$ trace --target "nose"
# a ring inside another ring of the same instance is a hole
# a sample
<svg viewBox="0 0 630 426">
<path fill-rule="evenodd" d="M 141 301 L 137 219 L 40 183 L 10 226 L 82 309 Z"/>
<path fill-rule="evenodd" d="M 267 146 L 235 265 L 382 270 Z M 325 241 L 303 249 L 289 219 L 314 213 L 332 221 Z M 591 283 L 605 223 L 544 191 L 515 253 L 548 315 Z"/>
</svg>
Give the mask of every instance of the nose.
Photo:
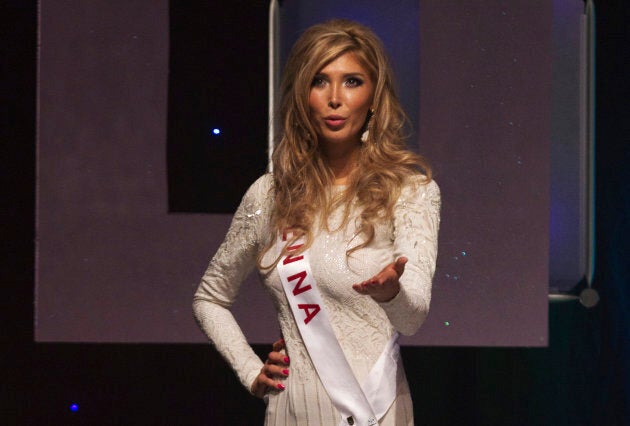
<svg viewBox="0 0 630 426">
<path fill-rule="evenodd" d="M 337 109 L 341 104 L 339 97 L 339 88 L 337 84 L 331 84 L 330 89 L 329 99 L 328 106 L 333 109 Z"/>
</svg>

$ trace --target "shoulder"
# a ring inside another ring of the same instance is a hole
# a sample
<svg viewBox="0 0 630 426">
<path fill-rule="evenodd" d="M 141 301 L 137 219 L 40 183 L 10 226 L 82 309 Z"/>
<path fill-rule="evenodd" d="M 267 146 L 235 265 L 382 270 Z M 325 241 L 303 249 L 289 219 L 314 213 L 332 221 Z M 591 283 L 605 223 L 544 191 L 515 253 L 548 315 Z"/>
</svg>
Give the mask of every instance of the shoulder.
<svg viewBox="0 0 630 426">
<path fill-rule="evenodd" d="M 400 193 L 394 209 L 394 220 L 403 220 L 404 226 L 418 226 L 429 223 L 437 230 L 439 228 L 441 209 L 441 195 L 439 186 L 434 180 L 428 179 L 422 175 L 414 175 L 406 180 Z"/>
<path fill-rule="evenodd" d="M 441 195 L 439 186 L 434 179 L 428 179 L 424 174 L 414 174 L 405 179 L 401 192 L 401 198 L 407 198 L 412 197 L 412 198 L 435 199 L 439 200 Z"/>
<path fill-rule="evenodd" d="M 244 198 L 250 199 L 263 200 L 269 198 L 273 196 L 273 175 L 270 173 L 266 173 L 258 178 L 249 188 L 245 194 Z"/>
<path fill-rule="evenodd" d="M 273 186 L 273 174 L 271 173 L 265 173 L 256 180 L 250 187 L 250 189 L 254 188 L 255 189 L 270 190 Z"/>
<path fill-rule="evenodd" d="M 399 214 L 410 209 L 420 211 L 426 211 L 432 214 L 439 216 L 441 208 L 441 193 L 438 185 L 433 179 L 427 179 L 423 174 L 416 174 L 408 177 L 405 181 L 401 190 L 400 195 L 396 203 L 396 209 Z"/>
<path fill-rule="evenodd" d="M 263 213 L 268 214 L 272 208 L 274 195 L 273 188 L 273 179 L 271 174 L 265 174 L 257 179 L 247 190 L 243 197 L 235 215 L 243 214 L 249 216 L 254 215 L 258 216 Z"/>
</svg>

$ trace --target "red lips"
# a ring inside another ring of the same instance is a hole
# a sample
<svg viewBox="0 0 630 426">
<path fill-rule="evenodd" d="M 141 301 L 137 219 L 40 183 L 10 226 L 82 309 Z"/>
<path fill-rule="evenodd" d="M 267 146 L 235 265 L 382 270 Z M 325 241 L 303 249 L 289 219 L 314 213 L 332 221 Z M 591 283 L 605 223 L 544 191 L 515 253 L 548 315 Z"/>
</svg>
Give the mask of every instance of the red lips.
<svg viewBox="0 0 630 426">
<path fill-rule="evenodd" d="M 343 117 L 338 115 L 332 115 L 324 117 L 324 120 L 329 127 L 339 127 L 344 124 L 345 120 L 347 119 Z"/>
</svg>

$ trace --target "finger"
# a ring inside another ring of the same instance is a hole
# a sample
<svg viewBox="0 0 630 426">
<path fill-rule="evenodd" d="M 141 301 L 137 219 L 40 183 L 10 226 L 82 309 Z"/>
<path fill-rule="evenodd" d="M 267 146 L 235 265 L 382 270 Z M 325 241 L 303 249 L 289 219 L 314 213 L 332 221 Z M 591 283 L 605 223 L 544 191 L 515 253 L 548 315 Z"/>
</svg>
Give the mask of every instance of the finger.
<svg viewBox="0 0 630 426">
<path fill-rule="evenodd" d="M 282 391 L 286 388 L 285 385 L 268 377 L 268 376 L 262 373 L 258 375 L 252 388 L 253 393 L 258 397 L 262 398 L 269 388 L 270 389 Z"/>
<path fill-rule="evenodd" d="M 265 373 L 270 376 L 277 375 L 287 376 L 288 372 L 289 358 L 282 353 L 274 352 L 270 352 L 268 357 L 261 370 L 264 374 Z"/>
<path fill-rule="evenodd" d="M 366 287 L 361 284 L 354 284 L 352 287 L 354 290 L 363 295 L 368 294 L 367 291 L 368 291 Z"/>
<path fill-rule="evenodd" d="M 379 285 L 380 279 L 374 278 L 370 279 L 354 285 L 358 288 L 365 289 L 376 287 Z"/>
<path fill-rule="evenodd" d="M 288 356 L 285 354 L 281 352 L 274 351 L 269 353 L 267 359 L 266 363 L 269 364 L 273 364 L 287 366 L 290 364 L 290 360 Z"/>
<path fill-rule="evenodd" d="M 251 391 L 256 397 L 263 398 L 266 392 L 268 387 L 266 383 L 268 379 L 265 375 L 261 373 L 255 379 L 251 387 Z"/>
<path fill-rule="evenodd" d="M 364 289 L 376 288 L 381 285 L 383 283 L 385 279 L 382 275 L 382 273 L 380 273 L 380 274 L 362 282 L 354 285 L 358 288 Z"/>
<path fill-rule="evenodd" d="M 264 364 L 262 371 L 263 374 L 272 379 L 276 377 L 280 377 L 283 378 L 289 376 L 289 369 L 285 366 L 270 364 Z"/>
<path fill-rule="evenodd" d="M 260 397 L 261 397 L 266 393 L 267 389 L 285 390 L 284 384 L 276 379 L 281 378 L 285 378 L 289 375 L 289 371 L 287 368 L 271 364 L 264 364 L 259 374 L 256 378 L 252 387 L 252 393 Z"/>
<path fill-rule="evenodd" d="M 390 273 L 385 272 L 381 272 L 376 276 L 362 283 L 363 288 L 377 288 L 381 286 L 389 279 L 388 276 L 391 275 L 391 271 Z"/>
<path fill-rule="evenodd" d="M 274 352 L 279 352 L 286 347 L 285 344 L 284 339 L 280 338 L 280 339 L 273 343 L 272 348 Z"/>
<path fill-rule="evenodd" d="M 399 278 L 404 272 L 405 268 L 405 264 L 407 263 L 408 259 L 405 257 L 399 257 L 394 264 L 394 269 L 398 275 Z"/>
<path fill-rule="evenodd" d="M 382 274 L 383 273 L 379 273 L 379 274 L 364 281 L 358 284 L 359 285 L 363 287 L 369 286 L 373 286 L 378 285 L 382 280 L 381 276 Z"/>
</svg>

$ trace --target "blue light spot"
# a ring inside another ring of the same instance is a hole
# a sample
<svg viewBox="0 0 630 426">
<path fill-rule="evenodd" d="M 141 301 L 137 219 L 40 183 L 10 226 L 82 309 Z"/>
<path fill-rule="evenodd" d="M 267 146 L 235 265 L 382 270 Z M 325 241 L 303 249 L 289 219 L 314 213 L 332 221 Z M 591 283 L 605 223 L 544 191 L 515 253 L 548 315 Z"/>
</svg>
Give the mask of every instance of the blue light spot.
<svg viewBox="0 0 630 426">
<path fill-rule="evenodd" d="M 69 408 L 70 410 L 70 411 L 74 412 L 78 412 L 79 408 L 78 404 L 71 404 Z"/>
<path fill-rule="evenodd" d="M 218 128 L 213 128 L 212 130 L 212 134 L 216 136 L 220 135 L 221 134 L 221 130 Z"/>
<path fill-rule="evenodd" d="M 467 252 L 466 251 L 462 251 L 461 254 L 463 257 L 467 256 Z"/>
</svg>

